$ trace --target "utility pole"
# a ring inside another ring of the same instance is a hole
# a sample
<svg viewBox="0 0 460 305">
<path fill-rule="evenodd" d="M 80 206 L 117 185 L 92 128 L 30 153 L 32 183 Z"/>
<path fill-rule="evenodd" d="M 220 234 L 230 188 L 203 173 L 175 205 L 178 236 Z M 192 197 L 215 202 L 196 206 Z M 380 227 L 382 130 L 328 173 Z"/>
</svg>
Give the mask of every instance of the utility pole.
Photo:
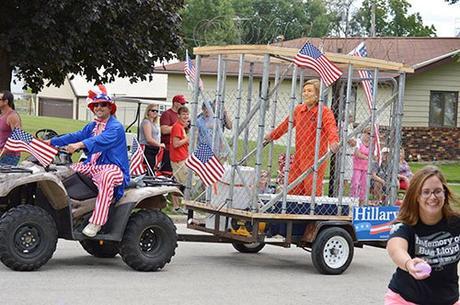
<svg viewBox="0 0 460 305">
<path fill-rule="evenodd" d="M 375 6 L 375 2 L 372 2 L 371 7 L 371 24 L 370 35 L 371 37 L 375 37 L 376 30 L 375 25 L 375 11 L 376 7 Z"/>
</svg>

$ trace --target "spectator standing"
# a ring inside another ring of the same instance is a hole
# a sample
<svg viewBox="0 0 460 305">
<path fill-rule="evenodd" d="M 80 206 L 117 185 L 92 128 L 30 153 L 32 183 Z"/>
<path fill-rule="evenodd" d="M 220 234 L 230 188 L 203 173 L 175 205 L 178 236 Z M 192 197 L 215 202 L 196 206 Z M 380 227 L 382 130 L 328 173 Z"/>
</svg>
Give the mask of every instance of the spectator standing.
<svg viewBox="0 0 460 305">
<path fill-rule="evenodd" d="M 386 186 L 388 181 L 389 167 L 389 153 L 390 151 L 388 147 L 384 147 L 381 151 L 382 161 L 380 166 L 376 160 L 372 164 L 372 173 L 371 188 L 371 192 L 375 199 L 375 200 L 380 201 L 384 200 L 388 190 Z"/>
<path fill-rule="evenodd" d="M 399 170 L 398 178 L 399 180 L 400 188 L 403 190 L 407 190 L 409 186 L 410 180 L 412 178 L 413 174 L 408 163 L 405 159 L 405 152 L 404 148 L 400 148 Z"/>
<path fill-rule="evenodd" d="M 21 128 L 21 121 L 18 113 L 15 111 L 14 98 L 13 94 L 9 91 L 5 90 L 1 92 L 0 103 L 0 165 L 9 165 L 13 166 L 17 165 L 20 159 L 20 153 L 16 152 L 12 152 L 4 150 L 4 146 L 8 138 L 12 132 L 16 128 Z"/>
<path fill-rule="evenodd" d="M 141 145 L 145 145 L 144 154 L 147 160 L 150 169 L 154 170 L 156 165 L 156 156 L 161 148 L 165 149 L 165 144 L 160 141 L 161 134 L 159 122 L 159 108 L 158 104 L 149 104 L 146 108 L 144 116 L 144 120 L 142 121 L 139 135 L 140 137 L 139 141 Z"/>
<path fill-rule="evenodd" d="M 459 242 L 460 236 L 460 216 L 451 208 L 457 203 L 441 171 L 436 166 L 426 166 L 414 174 L 399 211 L 398 219 L 401 223 L 391 235 L 387 245 L 388 254 L 397 267 L 390 282 L 384 301 L 384 305 L 403 304 L 438 305 L 459 304 L 458 263 L 460 256 Z M 431 272 L 421 272 L 419 264 L 429 263 Z"/>
<path fill-rule="evenodd" d="M 187 167 L 185 166 L 185 162 L 188 156 L 189 142 L 189 138 L 185 129 L 188 125 L 189 121 L 189 111 L 187 107 L 183 106 L 178 109 L 178 119 L 172 127 L 170 137 L 171 140 L 170 145 L 170 157 L 173 174 L 177 181 L 182 184 L 185 185 L 187 181 Z M 176 197 L 177 201 L 173 201 L 173 207 L 176 212 L 186 214 L 186 211 L 180 207 L 179 198 Z"/>
<path fill-rule="evenodd" d="M 198 115 L 196 123 L 198 130 L 198 145 L 204 143 L 213 149 L 213 153 L 221 160 L 226 156 L 223 146 L 223 140 L 219 132 L 218 134 L 216 144 L 217 145 L 213 145 L 213 138 L 212 133 L 214 129 L 215 125 L 215 118 L 212 117 L 205 103 L 203 103 L 202 108 L 202 112 Z M 223 132 L 225 128 L 230 129 L 232 128 L 232 122 L 224 108 L 223 114 L 222 127 Z M 215 111 L 215 102 L 207 104 Z"/>
<path fill-rule="evenodd" d="M 170 145 L 171 141 L 170 136 L 173 124 L 178 120 L 178 109 L 187 103 L 186 98 L 182 95 L 175 95 L 172 100 L 172 107 L 164 112 L 160 117 L 161 137 L 161 143 L 165 144 L 165 150 L 163 156 L 161 171 L 168 172 L 172 172 L 170 160 Z"/>
<path fill-rule="evenodd" d="M 359 198 L 360 205 L 364 202 L 366 194 L 366 180 L 367 174 L 368 164 L 370 157 L 369 147 L 370 141 L 370 128 L 366 127 L 363 131 L 361 138 L 361 142 L 355 150 L 353 158 L 353 172 L 351 186 L 351 196 L 355 198 Z"/>
</svg>

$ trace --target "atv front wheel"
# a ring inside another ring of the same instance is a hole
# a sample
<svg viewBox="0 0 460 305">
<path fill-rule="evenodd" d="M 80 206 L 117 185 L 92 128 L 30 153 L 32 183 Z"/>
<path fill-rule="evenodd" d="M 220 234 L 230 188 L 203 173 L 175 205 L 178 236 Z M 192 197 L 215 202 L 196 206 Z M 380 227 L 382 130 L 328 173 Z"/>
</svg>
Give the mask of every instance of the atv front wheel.
<svg viewBox="0 0 460 305">
<path fill-rule="evenodd" d="M 142 210 L 130 216 L 122 241 L 120 244 L 120 254 L 124 262 L 132 268 L 139 271 L 155 271 L 164 267 L 166 263 L 169 263 L 175 254 L 175 249 L 177 246 L 177 240 L 176 227 L 168 216 L 160 211 L 154 210 Z"/>
<path fill-rule="evenodd" d="M 7 211 L 0 219 L 0 259 L 5 265 L 11 269 L 19 271 L 30 271 L 38 269 L 47 262 L 52 256 L 56 248 L 58 234 L 54 220 L 46 211 L 39 207 L 30 205 L 21 205 Z"/>
<path fill-rule="evenodd" d="M 88 240 L 90 239 L 86 240 L 81 240 L 80 243 L 85 251 L 91 255 L 92 255 L 99 258 L 112 258 L 116 256 L 119 252 L 119 244 L 118 242 L 110 241 Z"/>
</svg>

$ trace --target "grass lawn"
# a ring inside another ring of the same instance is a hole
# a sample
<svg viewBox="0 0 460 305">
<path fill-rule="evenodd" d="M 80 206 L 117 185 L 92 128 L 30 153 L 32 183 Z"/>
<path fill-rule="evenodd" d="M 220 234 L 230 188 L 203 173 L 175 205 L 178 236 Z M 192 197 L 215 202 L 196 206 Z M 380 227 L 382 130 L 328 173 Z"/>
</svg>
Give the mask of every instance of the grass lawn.
<svg viewBox="0 0 460 305">
<path fill-rule="evenodd" d="M 21 114 L 21 118 L 24 130 L 34 135 L 37 130 L 42 129 L 51 129 L 55 131 L 59 134 L 63 134 L 73 132 L 81 129 L 88 122 L 75 120 L 59 118 L 49 117 L 42 117 L 26 115 Z"/>
<path fill-rule="evenodd" d="M 88 122 L 75 120 L 50 117 L 42 117 L 26 115 L 22 114 L 21 116 L 24 129 L 34 135 L 37 130 L 46 128 L 55 130 L 59 134 L 63 134 L 79 130 Z M 460 162 L 452 163 L 436 164 L 442 171 L 445 175 L 449 183 L 455 183 L 450 185 L 451 189 L 460 197 Z M 273 175 L 276 175 L 276 171 L 278 167 L 278 155 L 285 152 L 285 146 L 275 144 L 274 149 L 272 162 L 273 166 Z M 429 163 L 412 162 L 410 165 L 413 172 L 415 172 Z M 268 159 L 268 149 L 265 147 L 262 159 L 262 167 L 267 169 Z M 243 146 L 243 142 L 239 141 L 238 157 L 242 157 Z M 254 166 L 255 162 L 255 156 L 253 155 L 247 162 L 248 166 Z M 250 151 L 256 147 L 256 142 L 250 140 L 248 151 Z M 329 175 L 326 172 L 326 177 Z"/>
<path fill-rule="evenodd" d="M 447 181 L 451 183 L 460 183 L 460 162 L 455 163 L 436 164 L 434 163 L 432 164 L 438 166 L 446 177 Z M 409 164 L 413 172 L 415 172 L 423 167 L 427 165 L 429 165 L 429 163 L 425 163 L 413 162 Z"/>
</svg>

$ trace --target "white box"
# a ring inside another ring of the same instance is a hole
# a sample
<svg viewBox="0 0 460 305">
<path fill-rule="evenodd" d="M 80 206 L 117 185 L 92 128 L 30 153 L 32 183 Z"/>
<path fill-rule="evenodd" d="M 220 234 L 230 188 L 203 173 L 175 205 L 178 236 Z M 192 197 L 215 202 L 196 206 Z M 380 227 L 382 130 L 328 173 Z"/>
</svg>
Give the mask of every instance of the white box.
<svg viewBox="0 0 460 305">
<path fill-rule="evenodd" d="M 255 185 L 255 169 L 251 167 L 238 166 L 239 171 L 241 172 L 241 176 L 235 171 L 235 177 L 232 201 L 232 208 L 241 209 L 245 209 L 249 207 L 252 199 Z M 212 206 L 217 207 L 226 206 L 225 202 L 230 198 L 231 170 L 231 165 L 224 165 L 225 171 L 221 181 L 217 182 L 217 189 L 212 191 L 210 202 Z"/>
</svg>

